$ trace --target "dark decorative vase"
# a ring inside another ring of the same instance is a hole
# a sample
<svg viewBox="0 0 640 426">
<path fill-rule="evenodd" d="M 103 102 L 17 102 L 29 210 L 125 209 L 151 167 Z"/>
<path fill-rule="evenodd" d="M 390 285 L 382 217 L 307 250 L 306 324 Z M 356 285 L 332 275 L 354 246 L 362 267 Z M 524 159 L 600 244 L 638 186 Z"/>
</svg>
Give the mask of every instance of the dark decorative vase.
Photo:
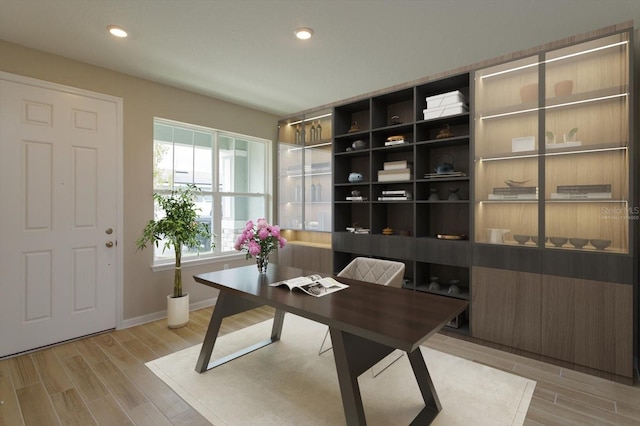
<svg viewBox="0 0 640 426">
<path fill-rule="evenodd" d="M 458 195 L 459 188 L 449 188 L 449 193 L 448 200 L 453 201 L 461 200 L 460 199 Z"/>
</svg>

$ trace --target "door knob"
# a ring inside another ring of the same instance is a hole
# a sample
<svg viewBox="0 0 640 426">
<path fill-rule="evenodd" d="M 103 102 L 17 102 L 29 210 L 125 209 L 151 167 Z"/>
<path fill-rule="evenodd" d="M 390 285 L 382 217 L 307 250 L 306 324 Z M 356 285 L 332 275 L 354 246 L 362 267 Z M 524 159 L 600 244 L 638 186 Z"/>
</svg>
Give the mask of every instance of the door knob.
<svg viewBox="0 0 640 426">
<path fill-rule="evenodd" d="M 105 230 L 105 233 L 109 235 L 113 233 L 113 229 L 111 228 L 109 228 Z"/>
<path fill-rule="evenodd" d="M 107 245 L 105 246 L 109 248 L 113 247 L 114 243 L 111 241 L 107 241 L 105 245 Z"/>
</svg>

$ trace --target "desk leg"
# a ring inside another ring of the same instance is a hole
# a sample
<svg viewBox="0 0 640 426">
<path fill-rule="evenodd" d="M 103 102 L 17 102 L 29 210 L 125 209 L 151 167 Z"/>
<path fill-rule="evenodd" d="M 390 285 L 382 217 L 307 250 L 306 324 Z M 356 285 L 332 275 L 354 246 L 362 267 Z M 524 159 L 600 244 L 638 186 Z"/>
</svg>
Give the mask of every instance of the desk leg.
<svg viewBox="0 0 640 426">
<path fill-rule="evenodd" d="M 435 418 L 442 408 L 421 350 L 419 348 L 407 354 L 415 376 L 418 385 L 425 403 L 425 407 L 411 424 L 419 425 L 430 424 Z"/>
<path fill-rule="evenodd" d="M 222 320 L 226 317 L 258 307 L 259 304 L 235 296 L 229 293 L 221 291 L 218 297 L 203 343 L 195 369 L 198 373 L 202 373 L 272 343 L 280 339 L 284 318 L 284 311 L 276 310 L 272 330 L 271 337 L 265 340 L 217 360 L 210 362 L 211 355 L 218 336 Z"/>
<path fill-rule="evenodd" d="M 272 328 L 271 340 L 276 341 L 280 340 L 284 320 L 284 316 L 285 312 L 277 309 L 275 312 L 273 325 Z"/>
<path fill-rule="evenodd" d="M 353 357 L 349 342 L 349 335 L 337 329 L 330 328 L 331 338 L 342 400 L 345 413 L 346 422 L 347 426 L 366 425 L 366 421 L 357 378 L 359 374 L 352 369 Z"/>
<path fill-rule="evenodd" d="M 366 371 L 395 349 L 337 329 L 330 328 L 331 338 L 343 405 L 347 426 L 366 425 L 366 421 L 357 377 Z M 442 408 L 421 351 L 418 349 L 407 354 L 424 401 L 425 406 L 411 424 L 416 425 L 430 425 Z"/>
</svg>

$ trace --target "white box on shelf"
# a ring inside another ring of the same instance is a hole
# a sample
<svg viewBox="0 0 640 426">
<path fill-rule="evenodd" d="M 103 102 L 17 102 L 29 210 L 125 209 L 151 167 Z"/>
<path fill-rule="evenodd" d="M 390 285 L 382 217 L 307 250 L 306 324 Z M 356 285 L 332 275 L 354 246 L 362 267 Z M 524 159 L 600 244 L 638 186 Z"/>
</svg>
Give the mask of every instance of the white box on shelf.
<svg viewBox="0 0 640 426">
<path fill-rule="evenodd" d="M 404 168 L 406 169 L 388 170 L 378 170 L 378 181 L 381 182 L 396 181 L 400 181 L 411 180 L 411 168 Z"/>
<path fill-rule="evenodd" d="M 467 112 L 467 106 L 461 102 L 452 104 L 441 107 L 424 109 L 423 112 L 425 120 L 459 114 Z"/>
<path fill-rule="evenodd" d="M 512 152 L 532 151 L 536 149 L 535 146 L 535 136 L 528 136 L 524 137 L 520 137 L 512 138 Z"/>
<path fill-rule="evenodd" d="M 404 160 L 400 160 L 402 161 L 396 161 L 384 162 L 383 165 L 383 169 L 386 170 L 398 170 L 408 168 L 412 163 L 408 161 Z"/>
<path fill-rule="evenodd" d="M 448 105 L 459 103 L 465 103 L 466 101 L 465 96 L 459 91 L 453 91 L 447 93 L 426 97 L 427 109 L 442 107 Z"/>
</svg>

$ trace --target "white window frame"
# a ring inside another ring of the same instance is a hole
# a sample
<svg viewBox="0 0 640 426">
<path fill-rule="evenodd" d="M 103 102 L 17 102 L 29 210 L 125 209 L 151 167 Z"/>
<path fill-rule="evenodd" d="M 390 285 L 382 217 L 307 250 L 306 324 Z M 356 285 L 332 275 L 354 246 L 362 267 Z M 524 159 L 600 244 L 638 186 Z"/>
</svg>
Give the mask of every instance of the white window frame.
<svg viewBox="0 0 640 426">
<path fill-rule="evenodd" d="M 223 263 L 231 260 L 244 259 L 246 253 L 233 250 L 220 252 L 223 215 L 222 198 L 226 197 L 245 196 L 264 199 L 264 210 L 267 220 L 271 222 L 273 211 L 272 207 L 273 193 L 273 182 L 272 141 L 267 139 L 206 127 L 158 117 L 154 117 L 154 129 L 156 124 L 179 127 L 200 132 L 212 134 L 213 139 L 211 151 L 212 159 L 212 174 L 211 191 L 202 191 L 203 195 L 212 197 L 212 232 L 214 236 L 215 248 L 212 252 L 198 253 L 182 253 L 182 266 L 191 266 L 214 263 Z M 219 160 L 220 156 L 219 141 L 220 136 L 240 139 L 264 144 L 264 171 L 265 193 L 225 192 L 220 191 Z M 162 246 L 157 250 L 154 245 L 154 253 L 152 267 L 153 272 L 173 269 L 175 258 L 172 250 L 166 250 L 163 256 L 157 256 L 158 251 L 162 254 Z M 172 181 L 172 187 L 165 189 L 155 188 L 155 178 L 153 182 L 154 192 L 162 194 L 170 194 L 176 183 Z M 156 140 L 154 136 L 153 144 L 155 149 Z M 154 160 L 154 173 L 156 165 Z"/>
</svg>

